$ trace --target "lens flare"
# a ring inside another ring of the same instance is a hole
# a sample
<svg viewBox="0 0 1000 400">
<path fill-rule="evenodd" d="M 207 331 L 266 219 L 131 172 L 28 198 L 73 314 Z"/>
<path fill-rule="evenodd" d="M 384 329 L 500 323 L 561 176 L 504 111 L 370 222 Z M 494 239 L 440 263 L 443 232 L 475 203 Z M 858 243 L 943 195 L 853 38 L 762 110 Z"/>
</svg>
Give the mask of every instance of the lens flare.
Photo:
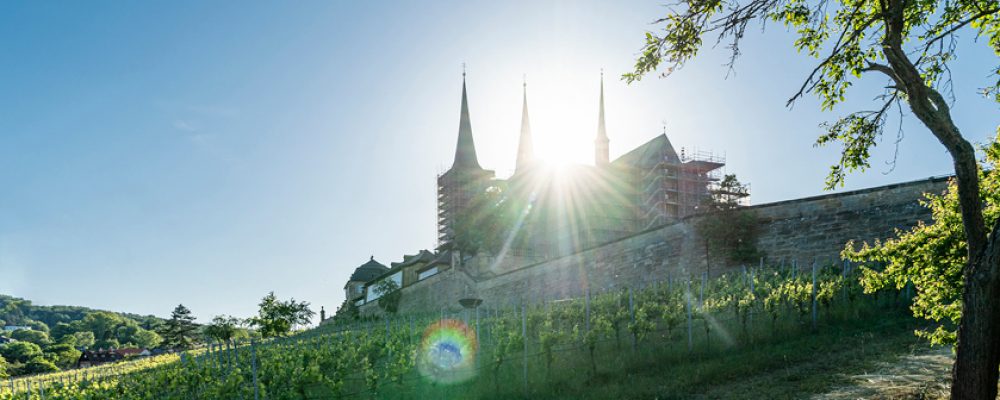
<svg viewBox="0 0 1000 400">
<path fill-rule="evenodd" d="M 419 371 L 424 378 L 437 383 L 448 384 L 461 383 L 475 376 L 475 358 L 478 348 L 475 333 L 461 321 L 449 319 L 444 319 L 431 324 L 424 332 L 418 354 L 417 365 Z"/>
</svg>

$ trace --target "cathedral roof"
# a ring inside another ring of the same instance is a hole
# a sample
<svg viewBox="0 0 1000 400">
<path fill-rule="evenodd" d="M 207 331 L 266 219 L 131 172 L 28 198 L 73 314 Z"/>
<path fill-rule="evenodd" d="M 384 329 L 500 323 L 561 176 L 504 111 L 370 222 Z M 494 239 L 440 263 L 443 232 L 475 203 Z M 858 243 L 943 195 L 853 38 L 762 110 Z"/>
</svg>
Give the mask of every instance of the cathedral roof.
<svg viewBox="0 0 1000 400">
<path fill-rule="evenodd" d="M 377 261 L 376 262 L 372 256 L 371 259 L 357 268 L 351 276 L 349 280 L 354 281 L 367 282 L 379 276 L 390 269 Z"/>
<path fill-rule="evenodd" d="M 515 173 L 523 172 L 525 169 L 530 167 L 535 161 L 533 142 L 528 114 L 528 110 L 526 94 L 526 84 L 524 84 L 523 104 L 522 111 L 521 130 L 518 145 L 518 150 L 516 162 Z"/>
<path fill-rule="evenodd" d="M 455 156 L 452 169 L 482 169 L 478 161 L 473 137 L 469 112 L 465 80 L 463 73 L 462 94 L 459 132 Z"/>
<path fill-rule="evenodd" d="M 609 139 L 607 135 L 605 119 L 604 94 L 603 75 L 603 69 L 601 74 L 599 110 L 597 136 L 594 142 L 595 158 L 595 165 L 605 165 L 609 163 Z"/>
<path fill-rule="evenodd" d="M 665 160 L 672 163 L 680 163 L 680 159 L 676 151 L 665 134 L 661 134 L 618 158 L 614 162 L 614 164 L 641 167 L 646 167 L 654 165 L 661 161 Z"/>
</svg>

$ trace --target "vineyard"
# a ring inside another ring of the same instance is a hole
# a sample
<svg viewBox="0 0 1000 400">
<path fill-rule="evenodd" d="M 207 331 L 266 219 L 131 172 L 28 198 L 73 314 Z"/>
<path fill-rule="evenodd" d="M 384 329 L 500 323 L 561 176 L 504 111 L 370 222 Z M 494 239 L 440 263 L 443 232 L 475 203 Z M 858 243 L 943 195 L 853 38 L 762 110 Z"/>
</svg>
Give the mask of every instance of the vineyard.
<svg viewBox="0 0 1000 400">
<path fill-rule="evenodd" d="M 71 399 L 214 399 L 494 398 L 552 396 L 651 365 L 682 368 L 687 362 L 725 360 L 727 353 L 798 340 L 860 323 L 889 323 L 905 314 L 908 292 L 864 295 L 858 283 L 859 272 L 846 265 L 808 268 L 759 267 L 710 279 L 681 280 L 669 279 L 635 288 L 608 288 L 586 292 L 579 298 L 500 306 L 485 305 L 457 313 L 440 313 L 328 325 L 288 338 L 260 342 L 217 344 L 195 351 L 148 361 L 143 366 L 102 374 L 71 371 L 0 384 L 0 400 Z"/>
</svg>

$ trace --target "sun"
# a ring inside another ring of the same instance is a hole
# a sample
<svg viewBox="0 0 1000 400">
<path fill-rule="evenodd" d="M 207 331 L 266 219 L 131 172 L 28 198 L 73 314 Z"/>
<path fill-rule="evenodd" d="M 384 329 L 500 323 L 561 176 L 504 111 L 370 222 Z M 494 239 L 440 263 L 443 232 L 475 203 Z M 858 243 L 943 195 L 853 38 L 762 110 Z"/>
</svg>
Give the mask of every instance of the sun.
<svg viewBox="0 0 1000 400">
<path fill-rule="evenodd" d="M 601 83 L 595 79 L 588 82 L 584 77 L 576 79 L 549 80 L 535 85 L 528 85 L 527 93 L 532 132 L 536 157 L 543 162 L 557 166 L 576 164 L 593 164 L 595 156 L 595 139 L 597 139 L 600 121 L 601 103 L 603 91 Z"/>
</svg>

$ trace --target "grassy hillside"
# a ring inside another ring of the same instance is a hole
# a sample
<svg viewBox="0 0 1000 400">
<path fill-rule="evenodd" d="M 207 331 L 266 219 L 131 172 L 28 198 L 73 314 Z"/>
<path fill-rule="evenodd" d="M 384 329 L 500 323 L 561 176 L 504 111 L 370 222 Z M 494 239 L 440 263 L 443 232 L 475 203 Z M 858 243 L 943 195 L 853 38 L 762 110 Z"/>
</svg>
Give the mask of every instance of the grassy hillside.
<svg viewBox="0 0 1000 400">
<path fill-rule="evenodd" d="M 902 294 L 874 297 L 859 295 L 855 281 L 834 270 L 820 272 L 815 290 L 808 275 L 775 271 L 723 277 L 706 283 L 704 292 L 678 283 L 594 294 L 590 300 L 576 299 L 541 305 L 480 310 L 478 320 L 474 314 L 403 316 L 388 320 L 361 321 L 329 325 L 290 338 L 254 343 L 238 343 L 192 353 L 139 372 L 95 379 L 44 382 L 48 399 L 76 399 L 88 396 L 139 399 L 239 398 L 286 399 L 372 398 L 387 399 L 447 398 L 463 399 L 550 398 L 803 398 L 842 384 L 853 374 L 921 346 L 911 331 L 917 326 L 906 310 L 907 300 Z"/>
</svg>

